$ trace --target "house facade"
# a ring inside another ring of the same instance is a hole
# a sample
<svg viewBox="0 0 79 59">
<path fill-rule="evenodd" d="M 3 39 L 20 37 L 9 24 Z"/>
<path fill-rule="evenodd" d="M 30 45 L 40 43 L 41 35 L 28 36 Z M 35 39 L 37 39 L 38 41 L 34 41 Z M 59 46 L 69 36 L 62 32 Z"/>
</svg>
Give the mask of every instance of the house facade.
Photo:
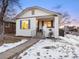
<svg viewBox="0 0 79 59">
<path fill-rule="evenodd" d="M 46 37 L 48 37 L 49 36 L 50 28 L 52 32 L 52 37 L 58 38 L 59 34 L 59 25 L 61 18 L 61 14 L 51 11 L 48 10 L 44 8 L 36 6 L 32 6 L 34 7 L 29 7 L 25 9 L 15 17 L 16 19 L 16 36 L 36 36 L 38 32 L 39 34 L 39 32 L 44 33 L 42 35 Z M 43 31 L 43 29 L 46 25 L 46 27 Z"/>
</svg>

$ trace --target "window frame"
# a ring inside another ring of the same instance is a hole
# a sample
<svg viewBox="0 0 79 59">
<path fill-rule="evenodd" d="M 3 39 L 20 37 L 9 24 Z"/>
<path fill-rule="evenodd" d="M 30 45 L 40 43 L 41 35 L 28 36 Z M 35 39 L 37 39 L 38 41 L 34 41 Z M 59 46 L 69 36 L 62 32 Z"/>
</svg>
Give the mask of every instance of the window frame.
<svg viewBox="0 0 79 59">
<path fill-rule="evenodd" d="M 35 9 L 32 9 L 31 13 L 33 14 L 31 15 L 35 15 Z"/>
<path fill-rule="evenodd" d="M 47 28 L 55 28 L 54 27 L 54 20 L 48 20 L 48 21 L 44 21 L 44 25 L 45 23 L 46 22 Z M 51 22 L 51 26 L 49 27 L 48 26 L 48 22 Z"/>
<path fill-rule="evenodd" d="M 30 20 L 20 20 L 20 29 L 24 30 L 29 29 L 30 29 Z M 25 29 L 22 28 L 23 24 L 22 26 L 22 21 L 28 21 L 28 28 L 23 28 Z"/>
</svg>

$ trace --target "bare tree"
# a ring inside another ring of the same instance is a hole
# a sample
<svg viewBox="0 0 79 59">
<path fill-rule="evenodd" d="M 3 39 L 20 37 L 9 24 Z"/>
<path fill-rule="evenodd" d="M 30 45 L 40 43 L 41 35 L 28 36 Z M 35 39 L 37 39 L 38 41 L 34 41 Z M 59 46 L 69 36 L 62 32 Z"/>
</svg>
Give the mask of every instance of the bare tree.
<svg viewBox="0 0 79 59">
<path fill-rule="evenodd" d="M 71 18 L 69 13 L 67 11 L 63 10 L 62 11 L 62 6 L 64 5 L 60 4 L 58 6 L 57 4 L 54 8 L 53 6 L 53 10 L 55 10 L 57 12 L 61 13 L 63 17 L 60 23 L 60 26 L 71 23 L 70 17 Z"/>
<path fill-rule="evenodd" d="M 21 0 L 0 0 L 0 35 L 3 36 L 4 32 L 4 17 L 7 16 L 6 12 L 10 12 L 12 10 L 14 10 L 12 9 L 16 6 L 21 7 L 19 1 Z"/>
<path fill-rule="evenodd" d="M 62 9 L 63 4 L 58 4 L 60 5 L 57 5 L 54 7 L 53 8 L 55 11 L 61 13 L 63 17 L 61 21 L 60 26 L 63 25 L 71 23 L 70 17 L 71 18 L 69 13 L 67 11 L 63 10 Z"/>
<path fill-rule="evenodd" d="M 71 18 L 68 12 L 64 12 L 62 13 L 61 13 L 63 17 L 61 23 L 61 25 L 63 25 L 71 23 L 70 17 Z"/>
</svg>

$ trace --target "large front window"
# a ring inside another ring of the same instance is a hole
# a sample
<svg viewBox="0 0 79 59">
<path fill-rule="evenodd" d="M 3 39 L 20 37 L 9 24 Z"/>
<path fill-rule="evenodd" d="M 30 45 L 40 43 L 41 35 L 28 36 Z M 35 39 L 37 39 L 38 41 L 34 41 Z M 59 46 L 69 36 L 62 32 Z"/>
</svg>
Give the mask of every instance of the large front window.
<svg viewBox="0 0 79 59">
<path fill-rule="evenodd" d="M 20 28 L 23 29 L 29 29 L 30 27 L 30 26 L 29 22 L 30 24 L 29 20 L 21 20 L 20 23 Z"/>
</svg>

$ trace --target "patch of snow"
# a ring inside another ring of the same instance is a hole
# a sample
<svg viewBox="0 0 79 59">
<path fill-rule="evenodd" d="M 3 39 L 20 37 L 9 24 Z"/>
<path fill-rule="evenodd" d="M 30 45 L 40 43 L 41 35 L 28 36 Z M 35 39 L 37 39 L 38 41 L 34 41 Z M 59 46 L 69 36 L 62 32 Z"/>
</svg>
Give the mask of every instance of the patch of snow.
<svg viewBox="0 0 79 59">
<path fill-rule="evenodd" d="M 24 39 L 20 41 L 15 43 L 8 43 L 4 44 L 1 46 L 0 47 L 0 53 L 1 53 L 7 50 L 17 46 L 27 41 L 26 38 L 24 41 Z"/>
<path fill-rule="evenodd" d="M 43 40 L 45 39 L 41 40 L 37 43 L 28 49 L 26 50 L 18 56 L 18 58 L 25 59 L 79 59 L 79 47 L 70 45 L 66 43 L 62 43 L 59 41 L 53 42 L 55 41 L 48 39 Z M 47 48 L 47 49 L 43 47 L 50 47 L 52 48 Z"/>
<path fill-rule="evenodd" d="M 79 36 L 67 34 L 66 33 L 65 37 L 59 36 L 60 39 L 64 40 L 73 45 L 77 45 L 78 44 L 79 46 Z"/>
<path fill-rule="evenodd" d="M 78 42 L 79 40 L 79 36 L 67 34 L 67 35 L 64 36 L 77 40 Z"/>
</svg>

